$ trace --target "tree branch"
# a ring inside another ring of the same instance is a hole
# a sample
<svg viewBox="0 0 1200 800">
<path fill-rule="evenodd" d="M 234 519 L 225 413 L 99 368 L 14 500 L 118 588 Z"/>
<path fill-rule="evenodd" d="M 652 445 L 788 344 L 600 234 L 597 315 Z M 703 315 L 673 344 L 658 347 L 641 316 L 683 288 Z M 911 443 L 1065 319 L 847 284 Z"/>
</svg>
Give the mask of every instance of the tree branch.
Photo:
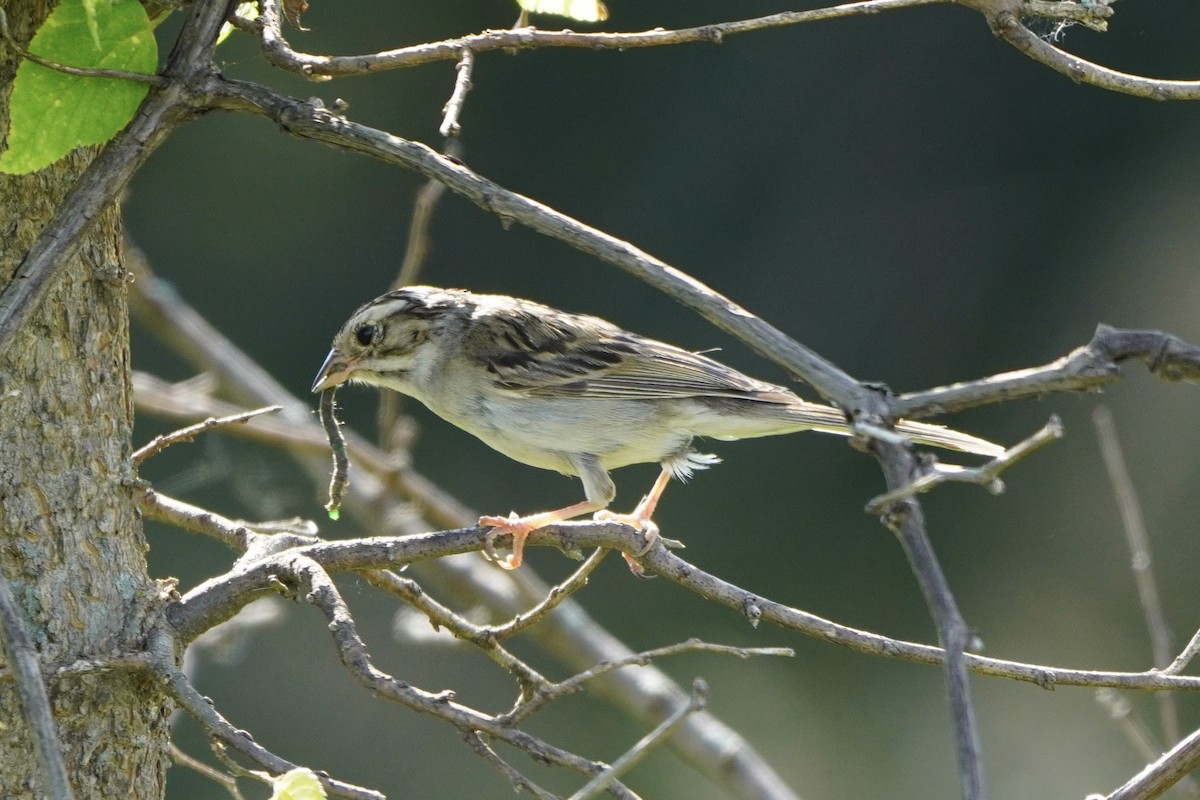
<svg viewBox="0 0 1200 800">
<path fill-rule="evenodd" d="M 1076 392 L 1093 390 L 1121 379 L 1120 362 L 1131 359 L 1143 361 L 1151 372 L 1166 381 L 1200 382 L 1200 349 L 1170 334 L 1149 330 L 1118 329 L 1101 323 L 1088 344 L 1044 366 L 1008 372 L 982 379 L 898 395 L 890 402 L 890 409 L 897 417 L 918 418 L 1001 402 L 1038 397 L 1053 392 Z"/>
<path fill-rule="evenodd" d="M 47 796 L 52 800 L 72 800 L 74 796 L 69 781 L 56 726 L 43 679 L 37 652 L 28 634 L 7 576 L 0 574 L 0 644 L 6 662 L 12 671 L 17 688 L 23 715 L 29 727 Z"/>
<path fill-rule="evenodd" d="M 210 417 L 196 424 L 156 437 L 144 446 L 134 451 L 130 458 L 135 464 L 139 464 L 148 458 L 158 454 L 173 444 L 185 441 L 189 442 L 194 441 L 195 436 L 207 431 L 229 425 L 242 424 L 259 415 L 280 411 L 281 406 L 268 406 L 266 407 L 219 417 Z"/>
<path fill-rule="evenodd" d="M 1077 83 L 1083 83 L 1111 91 L 1156 100 L 1200 100 L 1200 81 L 1190 81 L 1155 79 L 1123 73 L 1094 63 L 1059 49 L 1025 27 L 1016 15 L 1009 11 L 1002 11 L 990 21 L 994 33 L 1032 59 L 1066 76 Z"/>
<path fill-rule="evenodd" d="M 167 619 L 184 640 L 230 616 L 249 601 L 272 591 L 272 575 L 283 567 L 277 558 L 300 554 L 330 571 L 359 571 L 441 559 L 449 555 L 482 551 L 489 529 L 477 527 L 412 535 L 322 542 L 258 560 L 244 570 L 222 576 L 194 588 L 167 609 Z M 718 602 L 746 617 L 753 624 L 763 621 L 869 655 L 930 665 L 943 664 L 942 648 L 895 639 L 849 627 L 744 590 L 701 569 L 663 547 L 655 547 L 637 559 L 650 572 L 662 576 L 704 598 Z M 1158 691 L 1170 689 L 1200 691 L 1200 677 L 1174 675 L 1165 671 L 1123 672 L 1069 669 L 967 654 L 966 663 L 973 672 L 1027 682 L 1049 689 L 1059 686 L 1107 687 Z M 644 545 L 642 533 L 619 523 L 577 522 L 555 524 L 531 533 L 526 546 L 547 546 L 565 550 L 600 547 L 631 552 Z"/>
<path fill-rule="evenodd" d="M 517 221 L 533 230 L 559 240 L 622 269 L 676 299 L 813 386 L 825 398 L 844 408 L 854 408 L 864 392 L 859 383 L 835 365 L 696 279 L 620 239 L 585 224 L 528 197 L 509 191 L 419 142 L 410 141 L 351 121 L 310 103 L 299 101 L 265 87 L 241 81 L 213 80 L 209 85 L 212 106 L 252 112 L 265 116 L 293 134 L 372 157 L 445 183 L 449 188 L 499 218 Z"/>
<path fill-rule="evenodd" d="M 676 30 L 657 29 L 638 33 L 580 33 L 567 30 L 547 31 L 529 27 L 489 31 L 439 42 L 420 44 L 377 53 L 346 56 L 310 55 L 293 50 L 282 35 L 278 0 L 264 0 L 262 14 L 257 24 L 266 60 L 277 67 L 313 78 L 327 78 L 368 74 L 385 70 L 411 67 L 432 62 L 459 59 L 464 49 L 477 53 L 500 50 L 511 51 L 552 47 L 619 50 L 691 43 L 719 43 L 727 36 L 798 24 L 880 13 L 885 11 L 950 2 L 954 0 L 870 0 L 805 11 L 784 12 L 761 17 Z"/>
</svg>

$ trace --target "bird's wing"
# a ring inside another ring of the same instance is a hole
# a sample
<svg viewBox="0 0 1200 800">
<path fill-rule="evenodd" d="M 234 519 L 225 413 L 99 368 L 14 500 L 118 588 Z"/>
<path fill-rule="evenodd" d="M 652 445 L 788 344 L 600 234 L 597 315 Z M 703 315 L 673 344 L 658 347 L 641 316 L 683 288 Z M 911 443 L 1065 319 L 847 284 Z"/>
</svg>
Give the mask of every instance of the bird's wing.
<svg viewBox="0 0 1200 800">
<path fill-rule="evenodd" d="M 781 403 L 795 402 L 795 396 L 780 387 L 757 381 L 702 355 L 632 334 L 595 317 L 565 314 L 545 315 L 519 307 L 497 310 L 479 318 L 468 334 L 467 350 L 476 358 L 481 368 L 491 376 L 497 388 L 537 397 L 604 399 L 663 399 L 707 396 L 736 398 Z"/>
</svg>

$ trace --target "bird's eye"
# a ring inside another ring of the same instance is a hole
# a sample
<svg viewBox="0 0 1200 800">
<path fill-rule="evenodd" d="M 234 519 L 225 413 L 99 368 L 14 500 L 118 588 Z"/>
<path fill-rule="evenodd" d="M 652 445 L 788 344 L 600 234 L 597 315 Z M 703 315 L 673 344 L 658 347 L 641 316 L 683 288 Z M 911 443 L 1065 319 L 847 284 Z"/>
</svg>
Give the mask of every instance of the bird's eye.
<svg viewBox="0 0 1200 800">
<path fill-rule="evenodd" d="M 377 325 L 368 323 L 360 326 L 355 332 L 355 337 L 359 344 L 365 347 L 369 346 L 378 339 L 379 329 Z"/>
</svg>

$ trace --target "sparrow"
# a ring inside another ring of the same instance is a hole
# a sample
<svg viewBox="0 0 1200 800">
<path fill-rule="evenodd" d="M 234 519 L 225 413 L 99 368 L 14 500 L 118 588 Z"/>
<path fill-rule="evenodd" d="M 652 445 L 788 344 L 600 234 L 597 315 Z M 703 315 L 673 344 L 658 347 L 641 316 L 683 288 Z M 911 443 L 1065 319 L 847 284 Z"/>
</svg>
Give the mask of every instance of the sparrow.
<svg viewBox="0 0 1200 800">
<path fill-rule="evenodd" d="M 491 528 L 487 551 L 496 535 L 513 534 L 512 554 L 497 563 L 511 570 L 522 564 L 525 539 L 538 528 L 589 513 L 597 520 L 624 522 L 642 531 L 647 544 L 635 555 L 645 554 L 659 536 L 651 517 L 671 477 L 683 480 L 721 460 L 693 449 L 695 439 L 733 440 L 810 430 L 843 435 L 853 433 L 844 413 L 835 408 L 805 401 L 786 388 L 753 379 L 706 356 L 632 333 L 597 317 L 569 313 L 525 299 L 416 285 L 384 294 L 357 309 L 341 327 L 311 389 L 318 393 L 349 381 L 394 390 L 422 402 L 432 412 L 518 462 L 580 478 L 586 499 L 563 508 L 527 515 L 483 516 L 478 524 Z M 993 457 L 1005 452 L 1001 446 L 942 426 L 901 420 L 894 428 L 913 442 Z M 617 492 L 609 471 L 636 463 L 659 463 L 663 469 L 651 489 L 629 515 L 607 511 Z M 638 575 L 642 569 L 629 554 L 623 554 Z"/>
</svg>

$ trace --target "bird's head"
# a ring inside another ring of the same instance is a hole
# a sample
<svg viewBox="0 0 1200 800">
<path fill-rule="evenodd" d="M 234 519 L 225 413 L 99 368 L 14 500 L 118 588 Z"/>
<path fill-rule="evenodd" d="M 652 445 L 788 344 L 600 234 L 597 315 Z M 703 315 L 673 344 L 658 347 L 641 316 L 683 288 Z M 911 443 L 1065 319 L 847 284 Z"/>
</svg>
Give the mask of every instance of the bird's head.
<svg viewBox="0 0 1200 800">
<path fill-rule="evenodd" d="M 318 393 L 348 381 L 368 383 L 404 392 L 409 383 L 409 376 L 424 345 L 429 342 L 450 311 L 463 306 L 463 293 L 431 287 L 416 286 L 389 292 L 364 305 L 355 311 L 334 337 L 332 348 L 320 369 L 311 390 Z"/>
</svg>

